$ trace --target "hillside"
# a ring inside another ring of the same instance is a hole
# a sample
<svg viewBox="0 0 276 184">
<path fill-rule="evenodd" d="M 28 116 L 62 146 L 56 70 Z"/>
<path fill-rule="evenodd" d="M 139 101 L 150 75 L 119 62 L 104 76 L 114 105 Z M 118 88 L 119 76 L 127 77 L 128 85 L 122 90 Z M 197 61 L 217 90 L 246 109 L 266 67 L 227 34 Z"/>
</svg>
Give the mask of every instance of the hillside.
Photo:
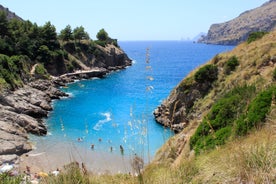
<svg viewBox="0 0 276 184">
<path fill-rule="evenodd" d="M 155 168 L 165 164 L 167 168 L 173 166 L 179 169 L 190 169 L 181 164 L 187 164 L 191 167 L 196 167 L 196 170 L 188 170 L 192 176 L 182 174 L 191 179 L 190 181 L 209 183 L 217 182 L 221 183 L 239 183 L 243 178 L 245 183 L 252 181 L 262 184 L 265 180 L 261 177 L 267 177 L 268 181 L 275 181 L 270 178 L 274 173 L 275 165 L 265 171 L 258 167 L 258 172 L 254 173 L 250 168 L 239 168 L 244 170 L 238 170 L 238 160 L 227 156 L 234 155 L 246 157 L 246 154 L 262 154 L 260 149 L 267 149 L 267 155 L 276 150 L 273 144 L 276 119 L 275 114 L 276 74 L 276 29 L 269 34 L 265 35 L 262 39 L 253 41 L 249 44 L 245 42 L 239 45 L 230 52 L 218 54 L 211 61 L 190 73 L 171 93 L 169 97 L 158 107 L 154 113 L 157 121 L 166 126 L 170 127 L 179 133 L 166 144 L 157 154 L 155 163 L 150 166 L 148 172 L 154 172 L 151 167 Z M 227 164 L 220 163 L 219 159 L 227 159 L 234 161 L 231 172 L 227 170 Z M 254 141 L 260 145 L 265 145 L 265 147 L 253 147 Z M 266 159 L 272 160 L 275 157 L 269 154 Z M 234 148 L 239 146 L 241 153 Z M 254 153 L 246 152 L 251 149 Z M 240 174 L 248 172 L 246 176 Z M 216 170 L 216 166 L 222 170 Z M 240 160 L 241 163 L 245 160 Z"/>
<path fill-rule="evenodd" d="M 5 11 L 0 11 L 0 26 L 1 30 L 0 35 L 0 90 L 7 89 L 15 90 L 21 87 L 25 84 L 39 78 L 48 79 L 52 76 L 56 77 L 70 72 L 71 73 L 77 70 L 91 70 L 95 68 L 100 68 L 104 71 L 111 71 L 115 69 L 121 69 L 131 65 L 131 61 L 118 45 L 117 40 L 109 37 L 107 32 L 102 28 L 97 34 L 98 40 L 91 40 L 88 34 L 82 26 L 72 29 L 70 25 L 66 26 L 60 33 L 56 33 L 56 27 L 49 22 L 46 22 L 43 26 L 39 26 L 35 23 L 28 21 L 24 21 L 14 14 L 5 9 Z"/>
<path fill-rule="evenodd" d="M 276 0 L 271 0 L 260 7 L 247 11 L 241 14 L 236 18 L 232 20 L 223 23 L 211 25 L 207 35 L 198 40 L 198 42 L 203 43 L 211 44 L 232 45 L 236 45 L 246 40 L 248 36 L 251 32 L 262 31 L 268 32 L 273 30 L 276 25 Z"/>
</svg>

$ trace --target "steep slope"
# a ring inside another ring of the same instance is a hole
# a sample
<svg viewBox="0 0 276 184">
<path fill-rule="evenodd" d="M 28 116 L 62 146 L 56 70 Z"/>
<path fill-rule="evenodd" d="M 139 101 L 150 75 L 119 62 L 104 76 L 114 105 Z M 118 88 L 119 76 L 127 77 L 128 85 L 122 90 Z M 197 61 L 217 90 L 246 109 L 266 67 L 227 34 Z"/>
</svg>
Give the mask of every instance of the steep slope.
<svg viewBox="0 0 276 184">
<path fill-rule="evenodd" d="M 256 90 L 253 96 L 255 96 L 261 91 L 265 90 L 268 86 L 275 85 L 276 51 L 276 30 L 260 39 L 249 44 L 245 43 L 239 45 L 231 52 L 219 54 L 205 65 L 189 74 L 171 93 L 169 97 L 154 111 L 156 121 L 175 130 L 175 131 L 183 133 L 182 131 L 186 132 L 184 138 L 187 134 L 192 135 L 198 125 L 202 122 L 213 106 L 229 92 L 236 88 L 240 87 L 253 85 Z M 216 77 L 212 79 L 209 75 L 213 74 L 211 70 L 201 70 L 209 67 L 207 66 L 213 66 L 218 69 L 213 72 Z M 208 71 L 209 77 L 204 76 L 204 80 L 200 81 L 198 78 L 201 71 Z M 234 68 L 229 69 L 229 62 L 234 58 L 236 58 L 238 62 Z M 247 104 L 253 99 L 249 98 Z M 245 106 L 244 109 L 249 108 Z"/>
<path fill-rule="evenodd" d="M 207 35 L 201 38 L 201 39 L 197 41 L 201 43 L 214 44 L 231 45 L 235 45 L 242 42 L 246 40 L 248 36 L 251 32 L 262 31 L 268 32 L 274 29 L 276 25 L 276 0 L 271 0 L 260 7 L 245 12 L 241 14 L 236 18 L 227 22 L 218 24 L 213 24 L 210 28 Z"/>
<path fill-rule="evenodd" d="M 180 181 L 199 183 L 252 183 L 274 182 L 275 166 L 269 165 L 274 163 L 275 139 L 275 128 L 276 118 L 275 114 L 276 76 L 276 29 L 262 38 L 251 43 L 242 43 L 229 52 L 219 54 L 207 63 L 189 74 L 171 93 L 169 97 L 158 107 L 154 113 L 158 122 L 173 129 L 179 133 L 168 141 L 158 152 L 154 162 L 145 170 L 145 177 L 150 179 L 153 174 L 158 178 L 167 175 L 162 179 L 168 183 L 176 183 Z M 170 173 L 164 171 L 171 169 Z M 155 183 L 158 179 L 150 181 Z"/>
</svg>

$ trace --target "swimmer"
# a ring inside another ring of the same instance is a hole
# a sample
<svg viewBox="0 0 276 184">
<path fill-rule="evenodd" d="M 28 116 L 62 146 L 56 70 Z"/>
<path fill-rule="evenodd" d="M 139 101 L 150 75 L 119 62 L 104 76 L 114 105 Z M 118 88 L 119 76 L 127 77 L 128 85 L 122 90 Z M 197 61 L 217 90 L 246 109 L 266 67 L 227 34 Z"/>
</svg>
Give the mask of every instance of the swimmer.
<svg viewBox="0 0 276 184">
<path fill-rule="evenodd" d="M 122 145 L 120 145 L 120 150 L 122 155 L 124 153 L 124 149 Z"/>
<path fill-rule="evenodd" d="M 82 138 L 78 138 L 77 140 L 78 142 L 82 142 L 84 140 Z"/>
</svg>

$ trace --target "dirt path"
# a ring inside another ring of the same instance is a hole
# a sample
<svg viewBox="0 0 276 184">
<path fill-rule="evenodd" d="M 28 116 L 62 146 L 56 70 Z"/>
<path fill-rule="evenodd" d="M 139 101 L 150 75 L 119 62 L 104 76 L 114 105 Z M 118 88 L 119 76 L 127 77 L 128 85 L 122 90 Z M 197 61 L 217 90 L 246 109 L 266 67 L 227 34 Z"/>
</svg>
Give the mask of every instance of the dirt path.
<svg viewBox="0 0 276 184">
<path fill-rule="evenodd" d="M 35 71 L 36 68 L 38 64 L 36 64 L 32 66 L 30 73 L 32 75 L 34 75 Z"/>
</svg>

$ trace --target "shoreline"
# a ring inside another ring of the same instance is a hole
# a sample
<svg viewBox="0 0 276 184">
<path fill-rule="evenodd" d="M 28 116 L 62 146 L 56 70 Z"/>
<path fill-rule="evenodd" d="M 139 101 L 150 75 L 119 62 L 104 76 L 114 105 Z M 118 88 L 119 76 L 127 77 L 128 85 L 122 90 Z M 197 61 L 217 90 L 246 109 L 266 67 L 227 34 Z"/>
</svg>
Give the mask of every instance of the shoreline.
<svg viewBox="0 0 276 184">
<path fill-rule="evenodd" d="M 12 166 L 14 170 L 19 170 L 20 166 L 20 160 L 23 155 L 32 151 L 33 149 L 29 140 L 29 133 L 40 136 L 45 136 L 47 133 L 47 126 L 43 119 L 47 117 L 49 112 L 53 110 L 52 104 L 53 100 L 64 98 L 70 96 L 62 91 L 58 88 L 66 85 L 69 83 L 79 80 L 87 79 L 95 77 L 102 78 L 107 74 L 112 72 L 112 71 L 124 69 L 129 66 L 131 66 L 131 62 L 129 62 L 123 66 L 110 67 L 106 69 L 105 68 L 99 69 L 101 68 L 92 69 L 88 71 L 80 71 L 63 76 L 54 77 L 50 80 L 37 79 L 26 83 L 23 87 L 13 91 L 5 91 L 0 94 L 0 126 L 1 124 L 0 132 L 2 145 L 0 149 L 0 169 L 7 164 Z"/>
<path fill-rule="evenodd" d="M 41 172 L 51 173 L 53 171 L 57 170 L 57 169 L 62 171 L 66 165 L 76 162 L 80 165 L 84 164 L 86 167 L 89 173 L 98 174 L 109 174 L 130 173 L 134 173 L 131 164 L 132 159 L 131 156 L 125 155 L 120 155 L 114 152 L 109 152 L 102 150 L 88 150 L 84 148 L 79 147 L 73 143 L 66 143 L 60 142 L 50 146 L 45 146 L 47 150 L 40 149 L 35 149 L 27 153 L 22 155 L 20 159 L 19 172 L 23 174 L 26 169 L 27 165 L 30 169 L 30 173 L 33 174 Z"/>
</svg>

